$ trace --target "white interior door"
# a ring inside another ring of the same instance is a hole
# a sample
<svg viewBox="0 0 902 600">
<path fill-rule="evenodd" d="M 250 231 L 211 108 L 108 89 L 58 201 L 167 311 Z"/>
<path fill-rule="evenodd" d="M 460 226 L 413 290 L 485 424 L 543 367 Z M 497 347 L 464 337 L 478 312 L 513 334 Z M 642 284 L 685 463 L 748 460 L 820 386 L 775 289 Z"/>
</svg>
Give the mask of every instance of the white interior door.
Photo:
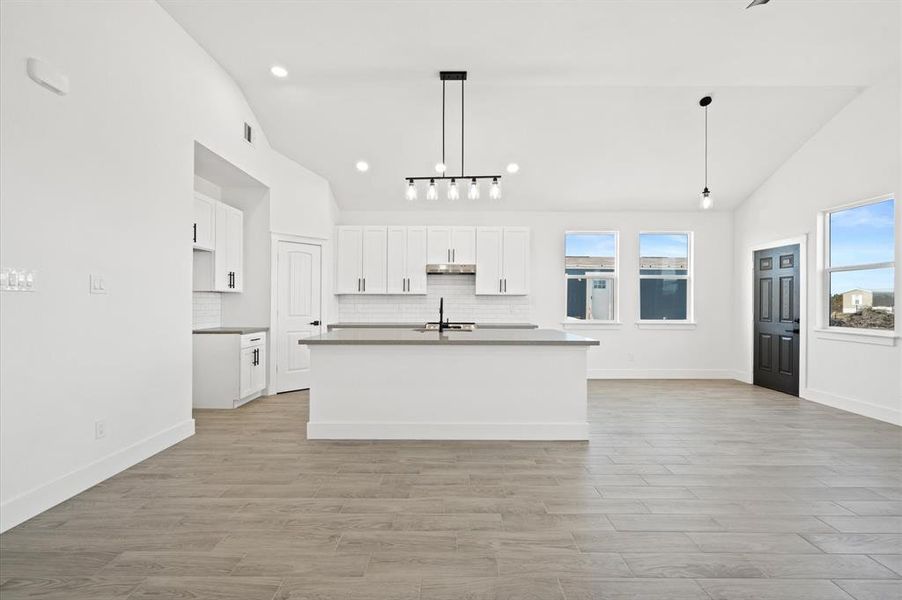
<svg viewBox="0 0 902 600">
<path fill-rule="evenodd" d="M 297 242 L 279 241 L 277 251 L 277 308 L 276 329 L 273 342 L 275 350 L 275 392 L 309 388 L 310 368 L 310 358 L 307 346 L 297 344 L 299 339 L 321 333 L 321 246 Z"/>
</svg>

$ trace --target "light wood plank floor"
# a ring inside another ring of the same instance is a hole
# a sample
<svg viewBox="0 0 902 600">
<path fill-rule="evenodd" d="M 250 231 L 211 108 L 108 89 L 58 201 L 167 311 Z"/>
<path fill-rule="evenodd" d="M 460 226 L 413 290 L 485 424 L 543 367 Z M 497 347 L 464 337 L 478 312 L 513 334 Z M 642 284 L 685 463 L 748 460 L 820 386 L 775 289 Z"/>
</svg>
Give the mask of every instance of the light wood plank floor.
<svg viewBox="0 0 902 600">
<path fill-rule="evenodd" d="M 716 599 L 869 600 L 902 597 L 902 429 L 736 382 L 689 381 L 593 382 L 590 387 L 591 442 L 308 442 L 303 435 L 307 411 L 306 392 L 265 398 L 232 412 L 198 411 L 197 435 L 0 536 L 0 597 L 87 599 L 407 599 Z"/>
</svg>

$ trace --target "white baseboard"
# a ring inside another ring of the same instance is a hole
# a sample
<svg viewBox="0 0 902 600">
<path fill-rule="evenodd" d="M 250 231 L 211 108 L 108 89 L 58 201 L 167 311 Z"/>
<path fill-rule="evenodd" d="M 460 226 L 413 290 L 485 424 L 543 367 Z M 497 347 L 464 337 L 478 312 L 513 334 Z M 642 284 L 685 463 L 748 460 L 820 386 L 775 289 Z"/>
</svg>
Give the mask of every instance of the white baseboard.
<svg viewBox="0 0 902 600">
<path fill-rule="evenodd" d="M 749 384 L 753 384 L 753 375 L 751 371 L 735 370 L 732 373 L 732 378 L 738 381 Z"/>
<path fill-rule="evenodd" d="M 548 441 L 571 440 L 588 440 L 588 422 L 560 423 L 436 423 L 390 422 L 379 423 L 367 422 L 312 422 L 307 425 L 307 439 L 390 439 L 413 440 L 535 440 Z"/>
<path fill-rule="evenodd" d="M 734 370 L 724 369 L 588 369 L 587 378 L 592 379 L 734 379 L 736 374 Z"/>
<path fill-rule="evenodd" d="M 869 402 L 839 396 L 818 390 L 808 388 L 801 391 L 800 398 L 859 415 L 893 424 L 902 427 L 902 408 L 893 408 L 876 405 Z"/>
<path fill-rule="evenodd" d="M 0 504 L 0 533 L 21 523 L 165 449 L 193 435 L 195 430 L 194 419 L 189 419 L 174 426 L 77 469 L 57 479 L 12 498 Z"/>
</svg>

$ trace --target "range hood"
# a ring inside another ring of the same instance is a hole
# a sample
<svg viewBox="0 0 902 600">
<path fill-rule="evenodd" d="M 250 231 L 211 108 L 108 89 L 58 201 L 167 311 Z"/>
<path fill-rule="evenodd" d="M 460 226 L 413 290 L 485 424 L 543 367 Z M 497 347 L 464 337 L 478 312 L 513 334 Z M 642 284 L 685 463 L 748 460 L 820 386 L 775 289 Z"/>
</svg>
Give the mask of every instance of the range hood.
<svg viewBox="0 0 902 600">
<path fill-rule="evenodd" d="M 476 264 L 470 264 L 443 263 L 445 264 L 426 264 L 426 274 L 476 274 Z"/>
</svg>

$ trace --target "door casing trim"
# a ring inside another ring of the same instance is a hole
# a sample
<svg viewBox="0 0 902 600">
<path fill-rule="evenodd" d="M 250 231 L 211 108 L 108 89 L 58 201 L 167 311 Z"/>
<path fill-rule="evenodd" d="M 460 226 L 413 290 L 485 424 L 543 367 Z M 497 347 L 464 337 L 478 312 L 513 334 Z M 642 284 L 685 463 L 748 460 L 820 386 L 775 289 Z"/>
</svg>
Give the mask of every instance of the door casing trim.
<svg viewBox="0 0 902 600">
<path fill-rule="evenodd" d="M 328 239 L 289 234 L 271 233 L 271 249 L 270 330 L 269 341 L 271 358 L 268 363 L 269 376 L 265 395 L 272 395 L 276 393 L 276 366 L 278 358 L 275 348 L 277 335 L 276 328 L 278 323 L 277 319 L 278 297 L 278 248 L 279 242 L 301 243 L 320 247 L 320 308 L 322 324 L 326 323 L 328 310 L 325 301 L 326 295 L 325 291 L 326 275 L 325 268 Z"/>
<path fill-rule="evenodd" d="M 808 315 L 808 262 L 807 247 L 808 237 L 806 233 L 798 236 L 771 241 L 752 244 L 748 246 L 747 256 L 752 295 L 755 293 L 755 269 L 754 256 L 757 251 L 798 244 L 799 248 L 800 306 L 800 335 L 799 395 L 802 399 L 807 391 L 807 374 L 808 350 L 807 346 L 809 326 Z M 747 364 L 748 370 L 748 383 L 753 383 L 754 377 L 754 298 L 750 311 L 745 315 L 748 338 L 752 345 L 752 350 Z"/>
</svg>

